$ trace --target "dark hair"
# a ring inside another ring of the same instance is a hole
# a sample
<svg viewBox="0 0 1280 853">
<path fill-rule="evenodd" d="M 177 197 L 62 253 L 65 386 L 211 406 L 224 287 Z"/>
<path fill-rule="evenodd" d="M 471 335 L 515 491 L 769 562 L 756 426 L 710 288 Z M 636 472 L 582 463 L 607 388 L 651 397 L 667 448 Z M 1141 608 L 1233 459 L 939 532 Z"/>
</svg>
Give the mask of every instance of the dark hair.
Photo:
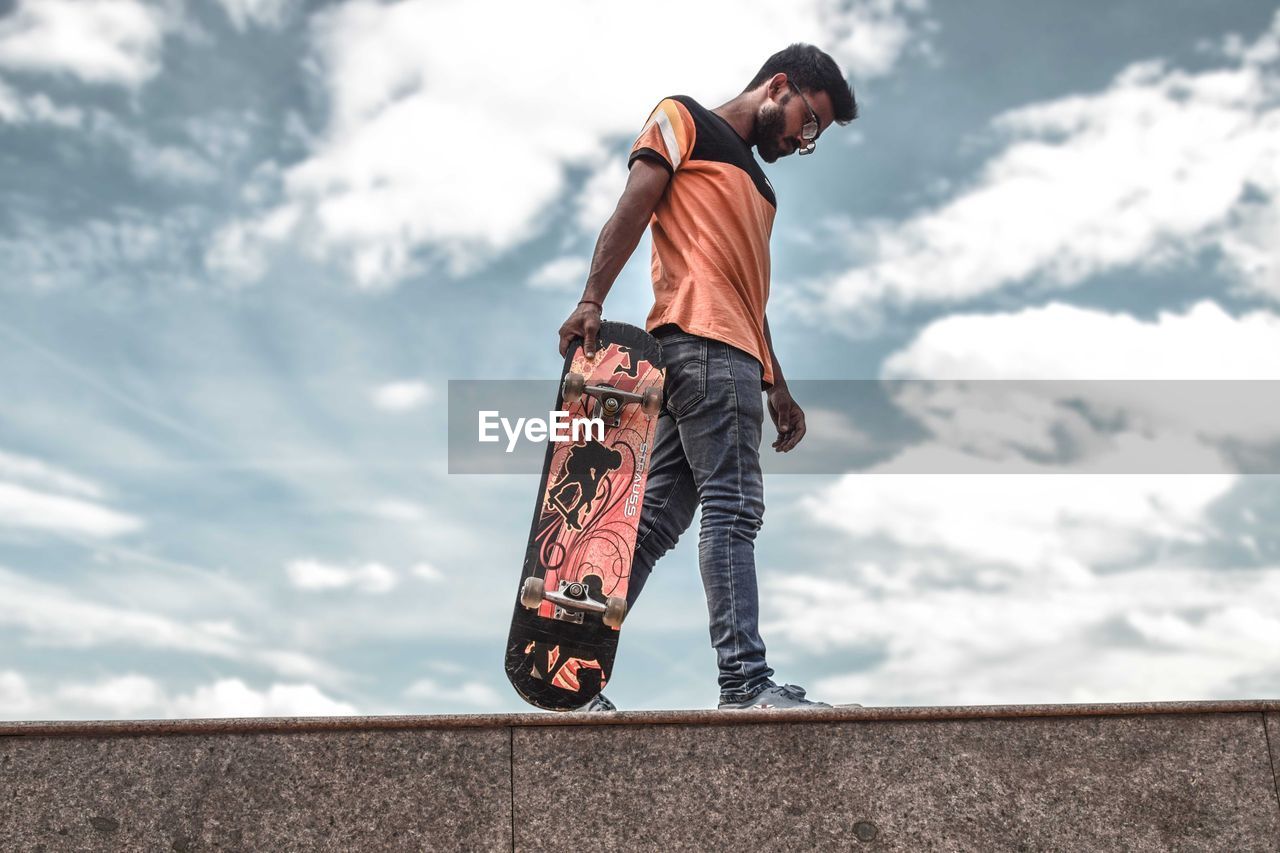
<svg viewBox="0 0 1280 853">
<path fill-rule="evenodd" d="M 801 43 L 795 43 L 770 57 L 744 91 L 754 89 L 780 72 L 785 73 L 790 81 L 803 91 L 825 91 L 830 99 L 834 113 L 834 120 L 843 126 L 857 117 L 858 111 L 853 91 L 835 61 L 829 55 L 813 45 Z"/>
</svg>

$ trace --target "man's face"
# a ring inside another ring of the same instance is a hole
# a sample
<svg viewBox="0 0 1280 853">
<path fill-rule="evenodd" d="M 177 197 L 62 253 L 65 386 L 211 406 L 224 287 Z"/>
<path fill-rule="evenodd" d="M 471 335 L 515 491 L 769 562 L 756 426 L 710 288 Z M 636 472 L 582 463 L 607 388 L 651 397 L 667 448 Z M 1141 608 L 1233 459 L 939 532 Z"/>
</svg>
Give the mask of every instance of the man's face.
<svg viewBox="0 0 1280 853">
<path fill-rule="evenodd" d="M 755 116 L 754 133 L 757 150 L 764 161 L 770 163 L 795 152 L 806 145 L 801 136 L 801 129 L 816 113 L 819 123 L 819 136 L 832 122 L 833 110 L 826 92 L 804 92 L 804 98 L 799 97 L 789 83 L 783 82 L 776 96 L 765 100 Z M 813 115 L 805 102 L 806 98 L 813 111 Z"/>
</svg>

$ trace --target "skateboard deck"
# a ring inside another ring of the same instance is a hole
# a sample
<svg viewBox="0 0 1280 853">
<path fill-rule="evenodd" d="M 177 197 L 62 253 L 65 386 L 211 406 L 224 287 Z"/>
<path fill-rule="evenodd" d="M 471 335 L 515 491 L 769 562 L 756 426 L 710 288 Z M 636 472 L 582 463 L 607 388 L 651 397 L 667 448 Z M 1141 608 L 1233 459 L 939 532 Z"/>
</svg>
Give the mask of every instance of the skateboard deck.
<svg viewBox="0 0 1280 853">
<path fill-rule="evenodd" d="M 598 429 L 573 441 L 549 441 L 547 449 L 507 647 L 505 665 L 509 679 L 522 698 L 540 708 L 563 711 L 581 707 L 601 691 L 610 678 L 625 608 L 636 536 L 665 375 L 659 344 L 643 330 L 626 324 L 605 321 L 599 330 L 596 356 L 588 361 L 577 339 L 568 349 L 555 405 L 572 419 L 599 417 L 604 423 L 602 438 Z"/>
</svg>

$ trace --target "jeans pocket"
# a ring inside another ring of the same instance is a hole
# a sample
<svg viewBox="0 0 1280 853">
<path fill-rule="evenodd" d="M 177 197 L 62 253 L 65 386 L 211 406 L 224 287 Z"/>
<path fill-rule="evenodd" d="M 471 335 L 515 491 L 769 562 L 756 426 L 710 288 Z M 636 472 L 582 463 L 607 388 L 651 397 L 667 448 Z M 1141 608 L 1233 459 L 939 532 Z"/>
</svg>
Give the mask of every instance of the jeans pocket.
<svg viewBox="0 0 1280 853">
<path fill-rule="evenodd" d="M 691 411 L 707 394 L 707 340 L 691 336 L 687 338 L 675 338 L 663 342 L 663 353 L 667 368 L 664 390 L 667 411 L 677 419 Z"/>
</svg>

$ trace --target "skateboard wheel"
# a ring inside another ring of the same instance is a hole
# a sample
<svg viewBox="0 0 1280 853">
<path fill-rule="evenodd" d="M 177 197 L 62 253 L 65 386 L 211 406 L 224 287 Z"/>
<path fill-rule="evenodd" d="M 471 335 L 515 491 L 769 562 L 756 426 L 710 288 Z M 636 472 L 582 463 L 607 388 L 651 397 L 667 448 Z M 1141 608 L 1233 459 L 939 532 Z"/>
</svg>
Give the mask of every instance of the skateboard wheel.
<svg viewBox="0 0 1280 853">
<path fill-rule="evenodd" d="M 642 412 L 649 417 L 657 416 L 661 410 L 662 406 L 662 394 L 660 390 L 656 388 L 650 387 L 643 392 L 641 403 Z"/>
<path fill-rule="evenodd" d="M 563 400 L 566 405 L 576 403 L 582 396 L 585 386 L 585 377 L 575 372 L 571 372 L 565 375 L 562 385 L 562 396 Z"/>
<path fill-rule="evenodd" d="M 528 577 L 522 586 L 520 599 L 523 606 L 529 609 L 536 609 L 540 607 L 544 597 L 545 587 L 544 579 L 536 577 Z"/>
<path fill-rule="evenodd" d="M 607 599 L 606 608 L 602 618 L 605 625 L 612 628 L 619 629 L 625 618 L 627 610 L 627 604 L 625 599 L 619 597 L 611 596 Z"/>
</svg>

